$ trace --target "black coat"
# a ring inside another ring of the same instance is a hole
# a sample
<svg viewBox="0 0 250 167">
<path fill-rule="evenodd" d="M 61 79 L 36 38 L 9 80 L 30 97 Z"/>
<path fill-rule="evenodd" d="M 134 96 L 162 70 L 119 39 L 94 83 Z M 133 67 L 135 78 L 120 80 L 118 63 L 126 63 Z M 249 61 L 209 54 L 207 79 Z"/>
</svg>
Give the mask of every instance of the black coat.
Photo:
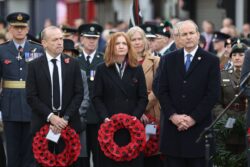
<svg viewBox="0 0 250 167">
<path fill-rule="evenodd" d="M 46 55 L 41 56 L 43 57 L 38 58 L 28 64 L 28 72 L 26 88 L 27 94 L 27 100 L 32 109 L 32 120 L 31 124 L 32 132 L 34 133 L 40 129 L 43 125 L 47 123 L 47 119 L 48 115 L 52 112 L 52 101 L 51 84 L 51 80 L 48 63 Z M 83 86 L 81 74 L 78 62 L 76 60 L 65 55 L 61 55 L 62 80 L 62 109 L 60 113 L 61 116 L 69 116 L 69 125 L 77 131 L 80 132 L 80 123 L 79 110 L 81 103 L 83 99 Z M 68 61 L 64 59 L 70 59 Z"/>
<path fill-rule="evenodd" d="M 184 50 L 182 49 L 172 52 L 168 55 L 163 57 L 161 60 L 163 64 L 159 79 L 159 98 L 162 109 L 161 119 L 161 126 L 160 151 L 165 154 L 180 157 L 204 157 L 205 153 L 205 147 L 203 139 L 199 144 L 195 142 L 204 128 L 211 124 L 212 116 L 211 110 L 218 100 L 220 93 L 220 78 L 219 59 L 215 56 L 207 52 L 200 48 L 199 47 L 187 72 L 185 72 L 184 59 Z M 178 131 L 177 127 L 168 119 L 173 113 L 182 114 L 186 114 L 192 117 L 197 122 L 194 126 L 185 131 Z"/>
<path fill-rule="evenodd" d="M 125 113 L 129 115 L 135 116 L 139 119 L 144 112 L 148 101 L 147 92 L 144 74 L 141 66 L 134 68 L 127 66 L 121 79 L 114 65 L 107 67 L 104 63 L 98 66 L 95 78 L 93 96 L 93 102 L 97 112 L 103 121 L 105 118 L 109 118 L 113 115 L 119 113 Z M 101 157 L 101 166 L 106 167 L 117 167 L 115 166 L 130 167 L 142 167 L 143 161 L 142 155 L 138 158 L 129 162 L 118 163 L 107 158 L 102 154 Z M 117 132 L 115 136 L 115 140 L 118 145 L 123 145 L 129 143 L 130 136 L 127 131 L 123 130 Z"/>
</svg>

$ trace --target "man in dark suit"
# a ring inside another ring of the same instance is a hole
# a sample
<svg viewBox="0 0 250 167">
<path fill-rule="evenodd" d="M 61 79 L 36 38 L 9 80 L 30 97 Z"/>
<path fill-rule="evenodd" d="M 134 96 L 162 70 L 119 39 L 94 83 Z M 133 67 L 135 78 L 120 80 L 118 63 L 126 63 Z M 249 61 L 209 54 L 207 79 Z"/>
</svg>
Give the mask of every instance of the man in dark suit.
<svg viewBox="0 0 250 167">
<path fill-rule="evenodd" d="M 32 148 L 31 150 L 32 138 L 30 132 L 31 110 L 26 101 L 26 97 L 25 88 L 27 72 L 27 66 L 28 62 L 35 58 L 36 58 L 43 54 L 43 49 L 41 45 L 36 43 L 32 41 L 27 41 L 27 34 L 29 30 L 28 21 L 30 16 L 24 13 L 19 12 L 15 13 L 12 13 L 7 16 L 7 20 L 9 24 L 9 31 L 14 39 L 0 45 L 0 79 L 2 80 L 1 105 L 2 116 L 4 127 L 4 134 L 7 146 L 8 167 L 30 166 L 32 163 Z"/>
<path fill-rule="evenodd" d="M 83 97 L 83 87 L 80 69 L 78 62 L 74 59 L 66 55 L 62 54 L 63 50 L 63 32 L 57 27 L 51 26 L 44 29 L 41 34 L 42 38 L 42 43 L 47 53 L 36 59 L 29 64 L 26 88 L 27 94 L 27 100 L 32 109 L 32 134 L 40 130 L 40 128 L 49 122 L 50 124 L 50 129 L 55 133 L 60 133 L 68 124 L 79 133 L 81 130 L 79 110 Z M 60 139 L 58 144 L 60 146 Z"/>
<path fill-rule="evenodd" d="M 93 83 L 95 78 L 95 74 L 97 65 L 103 62 L 103 54 L 97 52 L 97 47 L 99 38 L 103 29 L 100 25 L 96 24 L 84 24 L 79 27 L 78 31 L 81 36 L 80 41 L 83 46 L 83 50 L 78 59 L 79 61 L 81 70 L 85 71 L 88 79 L 89 94 L 90 98 L 91 99 L 93 92 Z M 87 126 L 86 130 L 87 134 L 87 144 L 88 154 L 90 158 L 90 152 L 92 153 L 93 157 L 93 159 L 94 167 L 98 167 L 99 160 L 98 159 L 99 145 L 97 139 L 100 120 L 93 106 L 92 101 L 90 101 L 90 105 L 87 111 L 87 116 L 86 114 L 87 122 Z"/>
<path fill-rule="evenodd" d="M 159 78 L 159 98 L 162 109 L 161 120 L 160 152 L 167 155 L 165 163 L 166 167 L 205 167 L 205 145 L 204 140 L 196 144 L 196 140 L 202 131 L 211 123 L 212 117 L 211 110 L 217 101 L 219 96 L 220 88 L 220 78 L 219 59 L 215 56 L 205 51 L 198 46 L 199 38 L 199 34 L 197 25 L 192 20 L 188 20 L 183 22 L 179 28 L 180 36 L 184 44 L 184 48 L 170 53 L 169 55 L 162 58 L 163 62 L 162 71 Z"/>
</svg>

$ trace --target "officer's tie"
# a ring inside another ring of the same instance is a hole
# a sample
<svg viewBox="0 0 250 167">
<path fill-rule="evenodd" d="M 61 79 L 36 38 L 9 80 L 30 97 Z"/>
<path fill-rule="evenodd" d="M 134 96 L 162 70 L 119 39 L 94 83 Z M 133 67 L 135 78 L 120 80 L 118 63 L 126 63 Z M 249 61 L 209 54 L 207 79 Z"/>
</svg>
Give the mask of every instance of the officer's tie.
<svg viewBox="0 0 250 167">
<path fill-rule="evenodd" d="M 55 109 L 58 109 L 60 106 L 60 90 L 59 79 L 58 68 L 56 63 L 57 59 L 53 59 L 51 60 L 54 66 L 53 71 L 53 105 Z"/>
<path fill-rule="evenodd" d="M 185 67 L 186 71 L 187 72 L 191 63 L 191 59 L 192 55 L 191 54 L 187 54 L 186 57 Z"/>
<path fill-rule="evenodd" d="M 87 61 L 88 68 L 90 65 L 90 56 L 88 54 L 87 58 L 86 62 Z"/>
</svg>

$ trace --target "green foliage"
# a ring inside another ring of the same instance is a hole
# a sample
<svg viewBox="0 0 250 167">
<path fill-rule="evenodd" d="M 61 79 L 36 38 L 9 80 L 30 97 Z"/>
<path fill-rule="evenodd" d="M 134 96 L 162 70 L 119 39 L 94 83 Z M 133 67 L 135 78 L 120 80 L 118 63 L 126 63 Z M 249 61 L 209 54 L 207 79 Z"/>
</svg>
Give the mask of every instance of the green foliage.
<svg viewBox="0 0 250 167">
<path fill-rule="evenodd" d="M 239 115 L 241 116 L 236 116 L 236 121 L 233 128 L 231 129 L 225 128 L 225 125 L 229 117 L 230 116 L 225 116 L 219 121 L 217 123 L 214 128 L 215 132 L 216 149 L 216 153 L 214 156 L 213 160 L 214 164 L 218 167 L 243 167 L 247 166 L 247 159 L 246 144 L 245 140 L 246 138 L 246 124 L 245 122 L 246 120 L 244 115 Z M 239 145 L 230 145 L 230 141 L 237 141 Z"/>
</svg>

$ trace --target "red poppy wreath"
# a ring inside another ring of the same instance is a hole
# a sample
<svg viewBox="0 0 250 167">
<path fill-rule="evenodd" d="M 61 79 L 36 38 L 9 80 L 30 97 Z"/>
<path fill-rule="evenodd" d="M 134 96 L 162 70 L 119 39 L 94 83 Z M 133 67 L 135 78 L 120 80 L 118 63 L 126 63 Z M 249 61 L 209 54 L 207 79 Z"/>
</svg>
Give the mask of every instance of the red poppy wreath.
<svg viewBox="0 0 250 167">
<path fill-rule="evenodd" d="M 121 114 L 116 114 L 111 117 L 111 121 L 102 124 L 98 132 L 98 139 L 101 149 L 107 157 L 114 160 L 119 162 L 128 161 L 134 159 L 139 156 L 140 152 L 142 152 L 144 149 L 146 142 L 145 129 L 143 125 L 138 119 L 134 119 L 134 117 L 129 115 L 120 113 Z M 114 134 L 119 130 L 124 128 L 129 131 L 131 139 L 129 144 L 128 142 L 128 144 L 124 146 L 120 146 L 115 143 L 114 138 Z"/>
<path fill-rule="evenodd" d="M 145 156 L 147 157 L 157 154 L 159 151 L 159 142 L 160 128 L 159 124 L 155 125 L 157 126 L 156 129 L 156 135 L 150 135 L 150 137 L 148 141 L 147 140 L 146 145 L 144 151 Z M 147 116 L 151 124 L 152 123 L 156 123 L 156 119 L 152 116 L 148 114 Z"/>
<path fill-rule="evenodd" d="M 40 131 L 38 131 L 33 139 L 32 147 L 33 149 L 34 156 L 38 163 L 42 165 L 42 166 L 51 167 L 58 166 L 63 167 L 71 165 L 74 161 L 76 161 L 80 153 L 81 146 L 79 137 L 75 130 L 71 128 L 68 126 L 64 129 L 61 132 L 61 136 L 65 143 L 65 147 L 63 151 L 59 154 L 55 154 L 51 153 L 48 149 L 48 141 L 46 138 L 46 136 L 49 130 L 49 125 L 47 124 L 41 128 Z"/>
</svg>

